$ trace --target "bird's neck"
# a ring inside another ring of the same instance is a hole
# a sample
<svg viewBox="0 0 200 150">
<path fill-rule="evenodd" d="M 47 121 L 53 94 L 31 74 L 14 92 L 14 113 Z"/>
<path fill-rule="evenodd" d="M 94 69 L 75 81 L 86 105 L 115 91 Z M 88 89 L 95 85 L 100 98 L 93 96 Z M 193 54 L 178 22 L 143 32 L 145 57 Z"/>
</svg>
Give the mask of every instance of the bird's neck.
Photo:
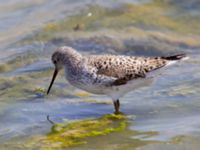
<svg viewBox="0 0 200 150">
<path fill-rule="evenodd" d="M 76 54 L 67 55 L 67 56 L 64 60 L 64 64 L 63 64 L 66 71 L 66 72 L 70 72 L 70 70 L 72 71 L 76 70 L 82 66 L 80 65 L 84 64 L 82 63 L 84 58 L 83 57 L 80 53 L 74 53 Z"/>
<path fill-rule="evenodd" d="M 64 68 L 65 72 L 65 76 L 66 78 L 69 82 L 72 81 L 71 85 L 72 84 L 75 83 L 80 79 L 79 75 L 81 74 L 79 73 L 82 69 L 83 63 L 84 62 L 82 58 L 78 57 L 74 58 L 72 58 L 65 62 Z"/>
</svg>

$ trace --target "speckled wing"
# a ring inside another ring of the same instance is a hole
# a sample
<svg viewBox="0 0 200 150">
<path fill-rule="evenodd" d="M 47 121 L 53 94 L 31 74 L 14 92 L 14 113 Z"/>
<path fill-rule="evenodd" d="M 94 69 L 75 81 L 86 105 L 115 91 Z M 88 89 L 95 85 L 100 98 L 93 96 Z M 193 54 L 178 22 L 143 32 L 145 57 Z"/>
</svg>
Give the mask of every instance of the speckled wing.
<svg viewBox="0 0 200 150">
<path fill-rule="evenodd" d="M 166 65 L 167 61 L 168 60 L 163 59 L 160 57 L 156 57 L 152 58 L 148 57 L 140 57 L 120 56 L 115 56 L 111 55 L 103 56 L 97 55 L 99 56 L 90 56 L 88 60 L 89 65 L 91 65 L 96 68 L 97 68 L 97 74 L 99 74 L 111 77 L 115 77 L 116 79 L 112 84 L 117 86 L 118 85 L 122 85 L 127 83 L 128 81 L 139 78 L 145 78 L 147 73 L 162 67 Z"/>
<path fill-rule="evenodd" d="M 101 85 L 106 86 L 111 86 L 113 83 L 117 78 L 110 76 L 105 75 L 107 74 L 98 74 L 98 69 L 95 67 L 91 65 L 87 65 L 83 68 L 85 68 L 84 71 L 82 69 L 82 74 L 84 77 L 88 77 L 87 79 L 89 80 L 85 82 L 89 83 L 93 83 L 92 84 L 103 86 Z"/>
</svg>

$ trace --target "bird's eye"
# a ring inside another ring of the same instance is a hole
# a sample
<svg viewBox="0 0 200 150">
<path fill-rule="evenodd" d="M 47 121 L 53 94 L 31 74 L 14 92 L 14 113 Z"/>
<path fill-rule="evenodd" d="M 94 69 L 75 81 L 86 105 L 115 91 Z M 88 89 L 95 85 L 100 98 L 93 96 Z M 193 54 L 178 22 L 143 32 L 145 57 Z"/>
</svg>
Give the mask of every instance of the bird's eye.
<svg viewBox="0 0 200 150">
<path fill-rule="evenodd" d="M 56 64 L 57 62 L 58 61 L 54 60 L 53 63 Z"/>
</svg>

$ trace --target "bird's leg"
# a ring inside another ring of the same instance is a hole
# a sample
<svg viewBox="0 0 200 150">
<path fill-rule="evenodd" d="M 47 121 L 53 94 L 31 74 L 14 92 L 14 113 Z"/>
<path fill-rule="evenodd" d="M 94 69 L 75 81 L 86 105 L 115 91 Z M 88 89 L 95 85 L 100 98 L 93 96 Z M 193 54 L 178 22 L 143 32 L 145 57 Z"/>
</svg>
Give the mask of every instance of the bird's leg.
<svg viewBox="0 0 200 150">
<path fill-rule="evenodd" d="M 120 104 L 120 103 L 118 99 L 115 101 L 114 99 L 113 104 L 114 104 L 115 112 L 113 113 L 118 114 L 121 112 L 119 112 Z"/>
<path fill-rule="evenodd" d="M 117 99 L 118 111 L 120 108 L 120 103 L 119 99 Z"/>
</svg>

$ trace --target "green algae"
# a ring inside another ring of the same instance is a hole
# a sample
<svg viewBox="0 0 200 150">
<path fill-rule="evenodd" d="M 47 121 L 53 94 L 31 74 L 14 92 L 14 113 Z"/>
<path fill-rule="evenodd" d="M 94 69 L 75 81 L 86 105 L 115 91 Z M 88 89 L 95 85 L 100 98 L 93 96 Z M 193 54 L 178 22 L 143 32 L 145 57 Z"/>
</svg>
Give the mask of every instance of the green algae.
<svg viewBox="0 0 200 150">
<path fill-rule="evenodd" d="M 46 89 L 42 87 L 37 87 L 34 89 L 34 93 L 35 92 L 39 94 L 46 94 Z"/>
<path fill-rule="evenodd" d="M 39 93 L 42 96 L 46 95 L 45 90 L 45 89 L 47 85 L 45 83 L 46 77 L 49 76 L 50 72 L 51 71 L 47 70 L 45 71 L 37 72 L 15 76 L 1 77 L 0 80 L 0 97 L 1 101 L 5 101 L 10 102 L 8 101 L 13 101 L 13 97 L 15 98 L 14 100 L 27 99 L 36 97 Z M 49 79 L 51 78 L 50 76 Z"/>
<path fill-rule="evenodd" d="M 31 138 L 31 139 L 27 144 L 27 146 L 36 147 L 39 141 L 40 149 L 46 150 L 49 149 L 53 150 L 56 149 L 60 149 L 69 147 L 82 144 L 86 144 L 91 137 L 103 136 L 108 135 L 112 133 L 120 132 L 124 131 L 127 127 L 128 124 L 126 116 L 120 115 L 109 114 L 101 117 L 100 118 L 92 119 L 79 120 L 70 122 L 66 122 L 58 124 L 56 123 L 52 126 L 51 130 L 50 134 L 49 132 L 46 136 L 38 136 Z"/>
<path fill-rule="evenodd" d="M 22 72 L 17 73 L 17 69 L 27 67 L 25 66 L 35 63 L 38 59 L 39 61 L 39 57 L 37 53 L 32 52 L 30 53 L 25 53 L 19 56 L 14 57 L 1 64 L 0 65 L 0 73 L 2 73 L 2 75 L 0 78 L 0 100 L 3 101 L 9 102 L 13 101 L 14 97 L 14 101 L 42 97 L 46 96 L 46 89 L 48 86 L 50 82 L 53 73 L 51 69 L 49 69 L 33 72 Z M 61 89 L 62 90 L 52 90 L 53 95 L 64 95 L 65 91 Z M 61 71 L 60 74 L 63 75 L 63 71 Z M 45 81 L 50 80 L 47 82 Z"/>
<path fill-rule="evenodd" d="M 92 99 L 89 97 L 93 94 L 83 91 L 78 91 L 72 94 L 75 96 L 77 96 L 81 98 L 79 102 L 84 103 L 88 103 L 103 104 L 112 104 L 112 101 L 110 100 L 102 100 Z"/>
<path fill-rule="evenodd" d="M 199 150 L 200 146 L 199 142 L 200 138 L 196 136 L 197 137 L 193 136 L 177 136 L 173 138 L 168 142 L 157 143 L 146 145 L 140 148 L 140 150 L 162 150 L 160 149 L 165 150 L 181 150 L 186 149 Z"/>
<path fill-rule="evenodd" d="M 198 64 L 200 63 L 200 60 L 190 60 L 189 62 L 193 63 Z"/>
<path fill-rule="evenodd" d="M 8 61 L 1 64 L 0 65 L 0 73 L 3 73 L 11 71 L 17 68 L 24 67 L 22 66 L 28 65 L 36 61 L 37 59 L 38 61 L 38 56 L 35 54 L 22 54 L 24 55 L 16 56 L 15 58 L 8 60 Z"/>
<path fill-rule="evenodd" d="M 81 99 L 80 102 L 86 103 L 90 103 L 101 104 L 105 104 L 109 105 L 113 103 L 112 102 L 111 100 L 103 100 L 89 99 Z"/>
<path fill-rule="evenodd" d="M 15 69 L 28 65 L 34 62 L 38 59 L 36 55 L 34 54 L 26 54 L 22 56 L 18 56 L 11 60 L 9 60 L 6 62 L 0 65 L 0 73 L 6 73 L 9 75 L 4 75 L 0 77 L 0 100 L 3 101 L 9 102 L 13 101 L 13 97 L 14 99 L 14 101 L 21 99 L 33 98 L 33 97 L 43 94 L 44 96 L 44 91 L 42 92 L 41 90 L 39 91 L 36 86 L 39 86 L 42 80 L 49 74 L 49 70 L 33 73 L 29 73 L 16 75 L 14 76 L 12 75 Z M 39 78 L 40 80 L 40 81 L 38 80 Z"/>
<path fill-rule="evenodd" d="M 124 132 L 117 132 L 108 135 L 103 138 L 101 138 L 102 136 L 90 138 L 92 143 L 89 145 L 83 142 L 84 143 L 78 143 L 78 141 L 76 147 L 75 145 L 68 147 L 66 147 L 62 148 L 58 146 L 61 143 L 55 144 L 57 143 L 50 143 L 49 147 L 34 146 L 26 143 L 22 143 L 18 142 L 13 145 L 9 143 L 3 144 L 6 146 L 4 146 L 6 150 L 11 149 L 23 149 L 30 150 L 34 149 L 47 150 L 63 149 L 76 150 L 83 150 L 94 149 L 99 150 L 106 149 L 110 149 L 131 150 L 139 150 L 137 149 L 144 150 L 173 150 L 182 150 L 186 148 L 191 149 L 198 150 L 200 146 L 199 141 L 199 137 L 191 136 L 176 136 L 166 141 L 141 140 L 136 138 L 127 138 L 127 135 L 131 136 L 129 135 L 131 134 Z M 41 140 L 36 144 L 42 144 L 43 138 L 42 138 L 38 136 L 39 137 L 36 138 Z M 114 143 L 110 141 L 114 140 L 114 142 Z M 51 148 L 50 145 L 54 145 Z M 116 140 L 114 139 L 119 139 L 115 141 Z M 99 140 L 101 141 L 96 141 Z"/>
<path fill-rule="evenodd" d="M 91 95 L 90 93 L 83 91 L 77 91 L 79 92 L 75 92 L 74 95 L 80 97 L 87 97 Z"/>
<path fill-rule="evenodd" d="M 44 27 L 42 32 L 40 32 L 35 36 L 39 39 L 49 39 L 57 37 L 60 33 L 67 32 L 68 34 L 72 33 L 76 34 L 78 33 L 73 31 L 76 26 L 81 26 L 81 31 L 88 32 L 92 32 L 104 29 L 110 29 L 114 30 L 131 28 L 135 28 L 145 30 L 157 30 L 161 29 L 165 31 L 171 31 L 181 33 L 186 33 L 199 34 L 199 26 L 196 26 L 200 23 L 200 19 L 190 17 L 191 21 L 184 20 L 189 18 L 181 18 L 173 17 L 173 15 L 169 15 L 169 12 L 172 12 L 176 10 L 176 7 L 166 2 L 156 0 L 151 2 L 139 5 L 129 4 L 125 4 L 118 8 L 106 8 L 94 5 L 90 6 L 87 10 L 83 10 L 80 14 L 76 15 L 59 22 L 53 22 L 48 24 Z M 86 14 L 90 13 L 93 15 L 89 16 Z"/>
<path fill-rule="evenodd" d="M 169 96 L 185 96 L 198 95 L 200 91 L 200 86 L 197 84 L 193 84 L 195 85 L 182 85 L 171 89 L 168 93 Z"/>
<path fill-rule="evenodd" d="M 117 49 L 124 49 L 129 48 L 122 42 L 134 37 L 141 40 L 139 40 L 140 42 L 145 41 L 150 41 L 154 47 L 150 46 L 146 49 L 155 49 L 158 47 L 164 50 L 169 50 L 176 49 L 180 46 L 191 47 L 199 47 L 200 33 L 199 27 L 200 19 L 189 17 L 181 18 L 183 17 L 174 16 L 173 13 L 177 11 L 176 7 L 167 2 L 156 0 L 150 2 L 138 5 L 134 4 L 125 4 L 120 6 L 116 8 L 109 8 L 103 7 L 96 5 L 91 5 L 86 9 L 82 10 L 80 13 L 57 22 L 49 22 L 44 28 L 39 31 L 32 37 L 27 38 L 22 42 L 32 42 L 36 40 L 40 41 L 53 42 L 54 39 L 58 39 L 63 40 L 67 39 L 73 41 L 77 39 L 89 39 L 89 41 L 94 42 L 98 44 L 99 42 L 94 40 L 97 34 L 100 37 L 105 37 L 105 35 L 110 35 L 119 38 L 120 42 L 116 40 L 109 41 L 109 43 L 114 42 L 110 45 L 117 45 Z M 135 49 L 141 49 L 145 43 L 140 46 Z M 107 43 L 100 41 L 101 44 L 106 45 Z"/>
<path fill-rule="evenodd" d="M 48 150 L 65 149 L 69 147 L 71 148 L 72 147 L 84 144 L 85 145 L 95 137 L 100 137 L 104 136 L 105 137 L 112 134 L 124 132 L 127 128 L 128 124 L 128 121 L 126 116 L 120 115 L 109 114 L 103 116 L 99 118 L 81 120 L 77 120 L 69 122 L 59 123 L 60 124 L 54 123 L 54 124 L 51 129 L 51 132 L 46 135 L 37 135 L 24 139 L 25 140 L 16 139 L 12 142 L 16 143 L 13 146 L 11 141 L 3 145 L 9 147 L 21 149 L 35 149 L 33 148 L 44 150 Z M 19 142 L 22 140 L 24 142 Z M 15 141 L 17 140 L 18 142 Z M 19 145 L 17 144 L 20 143 Z"/>
<path fill-rule="evenodd" d="M 129 130 L 128 125 L 129 125 L 127 116 L 121 115 L 108 114 L 103 116 L 99 118 L 90 119 L 78 120 L 68 122 L 58 123 L 53 123 L 51 130 L 48 134 L 44 135 L 34 135 L 30 137 L 18 138 L 12 139 L 14 140 L 3 144 L 5 148 L 12 149 L 28 149 L 26 150 L 33 149 L 49 150 L 66 149 L 88 149 L 87 146 L 89 146 L 89 149 L 98 149 L 105 148 L 103 143 L 108 143 L 105 146 L 116 144 L 116 141 L 122 148 L 126 148 L 131 146 L 131 149 L 135 149 L 139 147 L 143 146 L 147 144 L 159 143 L 161 142 L 150 140 L 141 140 L 138 136 L 145 137 L 143 138 L 148 138 L 159 134 L 157 132 L 149 131 L 148 132 L 134 131 Z M 100 143 L 92 141 L 98 139 L 101 141 Z M 130 138 L 132 136 L 135 138 Z M 91 148 L 91 146 L 95 148 Z M 127 144 L 128 141 L 128 145 Z"/>
</svg>

